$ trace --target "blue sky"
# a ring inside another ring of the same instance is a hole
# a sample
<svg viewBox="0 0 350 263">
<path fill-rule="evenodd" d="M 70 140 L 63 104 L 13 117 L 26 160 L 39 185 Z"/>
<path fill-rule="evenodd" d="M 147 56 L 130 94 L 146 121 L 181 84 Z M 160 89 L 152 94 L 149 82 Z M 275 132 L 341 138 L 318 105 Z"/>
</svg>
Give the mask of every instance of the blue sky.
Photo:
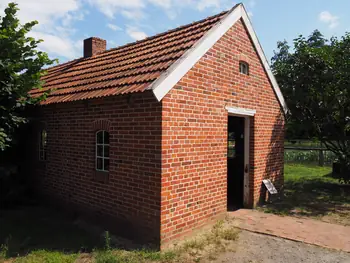
<svg viewBox="0 0 350 263">
<path fill-rule="evenodd" d="M 38 20 L 40 24 L 33 30 L 32 35 L 45 41 L 39 48 L 49 53 L 51 58 L 59 58 L 60 62 L 64 62 L 82 56 L 82 40 L 93 35 L 107 40 L 108 48 L 119 46 L 149 36 L 195 21 L 231 8 L 237 2 L 229 0 L 17 0 L 20 10 L 19 16 L 22 21 Z M 245 6 L 249 13 L 256 32 L 267 56 L 270 59 L 276 46 L 277 41 L 285 39 L 290 41 L 300 34 L 308 35 L 315 29 L 319 29 L 326 37 L 342 35 L 346 32 L 350 32 L 350 0 L 295 0 L 291 1 L 283 0 L 243 0 Z M 3 10 L 9 0 L 0 0 L 0 10 Z"/>
</svg>

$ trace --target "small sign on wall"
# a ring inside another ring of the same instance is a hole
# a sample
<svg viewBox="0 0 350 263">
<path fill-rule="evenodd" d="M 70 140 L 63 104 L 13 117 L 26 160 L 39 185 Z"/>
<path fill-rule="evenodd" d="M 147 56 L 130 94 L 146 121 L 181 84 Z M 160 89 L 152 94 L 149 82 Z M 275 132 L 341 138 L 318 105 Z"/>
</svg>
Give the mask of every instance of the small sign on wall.
<svg viewBox="0 0 350 263">
<path fill-rule="evenodd" d="M 266 187 L 268 190 L 270 194 L 277 194 L 278 192 L 276 188 L 274 186 L 270 179 L 264 179 L 263 182 Z"/>
</svg>

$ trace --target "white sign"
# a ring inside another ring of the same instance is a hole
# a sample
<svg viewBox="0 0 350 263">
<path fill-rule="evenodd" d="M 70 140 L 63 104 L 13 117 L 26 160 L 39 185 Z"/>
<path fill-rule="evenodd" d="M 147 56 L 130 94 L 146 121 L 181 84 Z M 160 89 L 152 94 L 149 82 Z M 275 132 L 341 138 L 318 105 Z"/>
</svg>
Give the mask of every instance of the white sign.
<svg viewBox="0 0 350 263">
<path fill-rule="evenodd" d="M 277 194 L 278 192 L 274 186 L 270 179 L 264 179 L 263 182 L 266 187 L 268 190 L 270 194 Z"/>
</svg>

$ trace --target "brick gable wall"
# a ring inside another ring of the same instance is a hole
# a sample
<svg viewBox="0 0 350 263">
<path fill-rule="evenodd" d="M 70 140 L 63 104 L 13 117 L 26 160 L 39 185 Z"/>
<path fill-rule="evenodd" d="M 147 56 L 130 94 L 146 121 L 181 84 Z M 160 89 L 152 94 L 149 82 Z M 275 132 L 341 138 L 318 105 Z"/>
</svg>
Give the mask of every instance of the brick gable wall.
<svg viewBox="0 0 350 263">
<path fill-rule="evenodd" d="M 227 128 L 228 114 L 224 106 L 242 107 L 256 110 L 256 115 L 250 118 L 251 127 L 250 156 L 250 195 L 249 205 L 254 206 L 265 193 L 261 185 L 264 178 L 271 178 L 279 189 L 283 184 L 283 158 L 284 118 L 281 108 L 266 74 L 243 24 L 240 20 L 223 36 L 177 84 L 163 99 L 162 128 L 162 177 L 161 210 L 161 239 L 163 245 L 206 223 L 209 219 L 218 217 L 226 212 L 227 150 Z M 250 67 L 250 76 L 239 74 L 239 60 L 247 61 Z"/>
<path fill-rule="evenodd" d="M 160 165 L 161 119 L 161 104 L 156 100 L 151 92 L 122 96 L 69 103 L 59 104 L 42 107 L 37 122 L 42 123 L 36 129 L 45 127 L 48 135 L 47 162 L 38 162 L 37 154 L 39 131 L 33 132 L 32 159 L 35 166 L 34 171 L 40 191 L 62 203 L 72 204 L 84 210 L 109 218 L 115 231 L 124 230 L 130 235 L 134 235 L 141 239 L 147 237 L 159 243 L 160 199 Z M 108 182 L 96 181 L 95 172 L 95 131 L 104 129 L 110 132 L 110 158 L 111 162 Z"/>
<path fill-rule="evenodd" d="M 180 81 L 163 99 L 161 103 L 157 101 L 151 91 L 136 94 L 84 101 L 56 104 L 42 107 L 38 114 L 36 129 L 45 128 L 48 134 L 47 162 L 38 163 L 38 130 L 32 131 L 31 152 L 34 175 L 37 180 L 35 184 L 41 191 L 59 200 L 112 218 L 112 225 L 144 238 L 149 236 L 154 242 L 165 244 L 207 223 L 210 219 L 219 217 L 226 212 L 227 170 L 227 128 L 228 114 L 224 106 L 242 107 L 256 110 L 256 115 L 250 118 L 250 179 L 249 184 L 250 196 L 248 205 L 252 206 L 265 196 L 261 183 L 263 178 L 271 178 L 279 189 L 283 184 L 283 156 L 284 118 L 280 106 L 242 22 L 237 22 Z M 96 181 L 95 162 L 95 131 L 103 128 L 111 132 L 110 153 L 111 165 L 108 182 Z M 239 60 L 247 61 L 250 66 L 250 76 L 239 74 Z"/>
</svg>

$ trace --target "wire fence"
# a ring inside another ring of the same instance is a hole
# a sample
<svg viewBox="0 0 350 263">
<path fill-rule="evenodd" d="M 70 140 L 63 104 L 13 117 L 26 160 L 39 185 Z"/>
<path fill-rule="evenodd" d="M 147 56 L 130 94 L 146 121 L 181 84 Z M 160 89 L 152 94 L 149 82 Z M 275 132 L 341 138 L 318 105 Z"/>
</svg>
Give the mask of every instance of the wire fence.
<svg viewBox="0 0 350 263">
<path fill-rule="evenodd" d="M 317 142 L 310 141 L 298 140 L 299 141 L 285 142 L 285 148 L 284 155 L 285 163 L 309 164 L 313 165 L 324 166 L 331 166 L 335 162 L 336 158 L 335 154 L 327 150 L 321 143 Z"/>
</svg>

